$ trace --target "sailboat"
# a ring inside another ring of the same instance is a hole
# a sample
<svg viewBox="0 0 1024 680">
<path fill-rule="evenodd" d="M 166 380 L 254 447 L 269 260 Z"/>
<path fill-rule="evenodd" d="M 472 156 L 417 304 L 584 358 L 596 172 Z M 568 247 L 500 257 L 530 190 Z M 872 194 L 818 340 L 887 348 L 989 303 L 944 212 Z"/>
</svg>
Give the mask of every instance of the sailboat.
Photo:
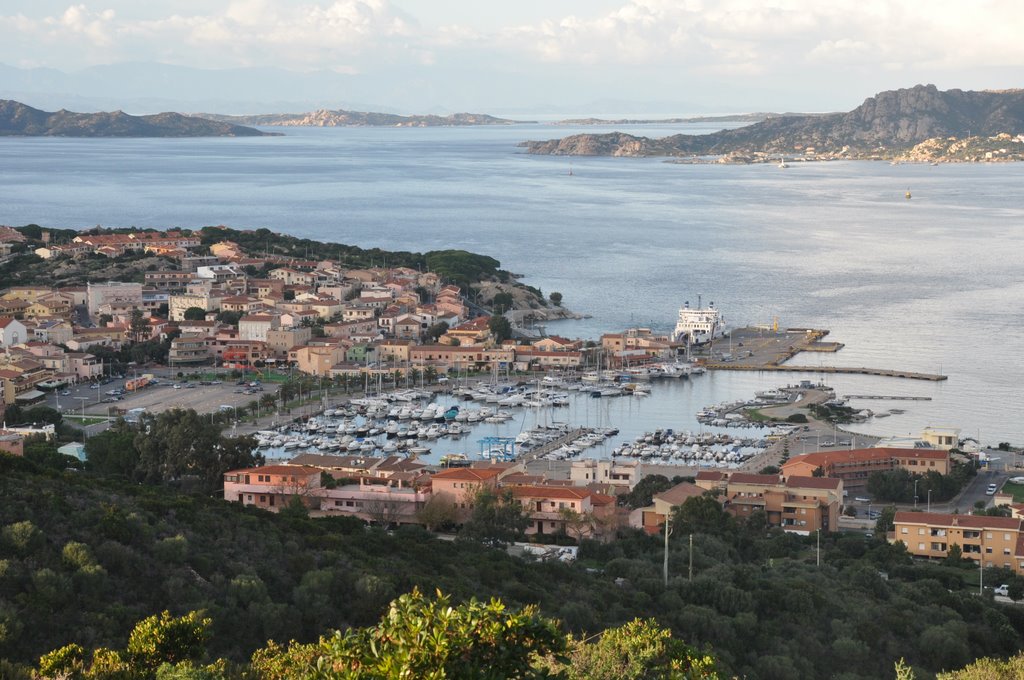
<svg viewBox="0 0 1024 680">
<path fill-rule="evenodd" d="M 571 164 L 568 171 L 568 176 L 572 176 L 574 175 L 573 170 Z"/>
<path fill-rule="evenodd" d="M 789 166 L 786 162 L 784 156 L 780 157 L 780 161 L 777 167 L 781 169 L 785 169 L 790 167 Z"/>
</svg>

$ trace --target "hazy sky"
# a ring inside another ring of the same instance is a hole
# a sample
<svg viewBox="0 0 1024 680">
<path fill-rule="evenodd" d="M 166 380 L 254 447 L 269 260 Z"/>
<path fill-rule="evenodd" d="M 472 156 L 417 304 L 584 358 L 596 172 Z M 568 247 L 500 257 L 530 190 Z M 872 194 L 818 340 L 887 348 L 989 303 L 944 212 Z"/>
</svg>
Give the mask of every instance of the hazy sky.
<svg viewBox="0 0 1024 680">
<path fill-rule="evenodd" d="M 455 99 L 478 110 L 493 110 L 517 104 L 575 105 L 605 99 L 644 102 L 698 102 L 725 107 L 821 110 L 848 109 L 879 90 L 925 83 L 970 89 L 1018 87 L 1024 60 L 1024 12 L 1017 1 L 999 0 L 518 0 L 498 3 L 491 0 L 93 0 L 77 4 L 62 0 L 4 0 L 0 5 L 0 63 L 22 67 L 51 67 L 65 71 L 124 62 L 154 62 L 207 69 L 271 66 L 304 72 L 322 70 L 353 76 L 353 92 L 392 105 L 408 105 L 414 94 L 432 105 Z"/>
</svg>

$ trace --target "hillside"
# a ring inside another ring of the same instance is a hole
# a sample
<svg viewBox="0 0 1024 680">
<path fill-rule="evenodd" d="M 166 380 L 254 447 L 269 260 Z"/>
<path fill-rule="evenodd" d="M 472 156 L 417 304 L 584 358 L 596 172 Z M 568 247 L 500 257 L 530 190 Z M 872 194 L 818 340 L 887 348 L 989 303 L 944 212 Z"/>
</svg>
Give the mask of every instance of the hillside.
<svg viewBox="0 0 1024 680">
<path fill-rule="evenodd" d="M 222 137 L 265 136 L 269 134 L 252 128 L 173 113 L 164 113 L 141 116 L 132 116 L 120 111 L 88 114 L 66 111 L 46 112 L 12 100 L 0 100 L 0 136 L 112 137 Z"/>
<path fill-rule="evenodd" d="M 444 127 L 494 125 L 508 125 L 524 121 L 516 121 L 499 118 L 485 114 L 458 113 L 445 116 L 431 115 L 416 115 L 404 116 L 394 114 L 321 109 L 313 112 L 292 114 L 264 114 L 240 116 L 233 116 L 213 114 L 196 114 L 204 118 L 241 125 L 317 127 Z"/>
<path fill-rule="evenodd" d="M 310 642 L 328 629 L 373 624 L 394 597 L 418 587 L 426 594 L 439 587 L 459 601 L 499 596 L 512 607 L 535 604 L 569 631 L 593 633 L 641 617 L 653 617 L 687 643 L 712 649 L 724 672 L 751 679 L 837 677 L 849 679 L 891 677 L 894 662 L 901 657 L 925 673 L 959 667 L 981 656 L 1008 656 L 1020 650 L 1024 613 L 979 596 L 963 585 L 962 576 L 978 572 L 974 566 L 912 564 L 902 549 L 858 535 L 821 535 L 821 567 L 815 567 L 814 540 L 730 520 L 713 501 L 689 503 L 677 517 L 667 587 L 661 580 L 661 539 L 627 531 L 610 544 L 583 542 L 578 565 L 528 563 L 468 540 L 441 541 L 419 528 L 385 532 L 346 518 L 311 520 L 295 515 L 274 514 L 159 487 L 106 480 L 88 472 L 46 472 L 23 460 L 0 455 L 0 646 L 0 658 L 32 664 L 40 654 L 71 642 L 120 647 L 137 621 L 168 608 L 174 616 L 199 609 L 214 621 L 209 653 L 242 662 L 269 640 Z M 687 578 L 687 535 L 693 533 L 694 576 Z M 1007 577 L 990 569 L 986 583 Z"/>
<path fill-rule="evenodd" d="M 930 139 L 953 137 L 1011 135 L 1024 132 L 1024 90 L 986 91 L 939 90 L 933 85 L 919 85 L 912 88 L 878 93 L 850 112 L 811 116 L 778 116 L 745 127 L 703 135 L 678 135 L 657 139 L 614 133 L 599 135 L 577 135 L 561 139 L 523 142 L 529 153 L 560 155 L 666 156 L 671 157 L 733 155 L 750 157 L 801 154 L 811 149 L 817 157 L 890 157 Z"/>
</svg>

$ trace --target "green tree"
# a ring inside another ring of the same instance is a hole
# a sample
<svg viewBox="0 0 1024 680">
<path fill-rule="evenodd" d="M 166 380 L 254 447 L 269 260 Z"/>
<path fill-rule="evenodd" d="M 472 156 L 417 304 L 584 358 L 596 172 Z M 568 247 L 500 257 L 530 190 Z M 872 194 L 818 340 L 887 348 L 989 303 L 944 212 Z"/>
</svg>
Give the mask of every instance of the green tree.
<svg viewBox="0 0 1024 680">
<path fill-rule="evenodd" d="M 677 507 L 674 512 L 673 524 L 680 533 L 705 533 L 715 535 L 721 535 L 732 529 L 735 523 L 732 517 L 726 513 L 719 502 L 710 495 L 705 495 L 688 498 L 684 503 Z"/>
<path fill-rule="evenodd" d="M 85 443 L 86 461 L 86 468 L 99 474 L 131 478 L 135 475 L 139 461 L 139 453 L 135 444 L 136 433 L 129 424 L 120 421 L 108 429 L 87 439 Z"/>
<path fill-rule="evenodd" d="M 134 309 L 131 314 L 129 326 L 129 334 L 133 342 L 138 343 L 147 339 L 150 334 L 150 326 L 142 310 L 140 309 Z"/>
<path fill-rule="evenodd" d="M 433 493 L 416 514 L 417 520 L 423 524 L 429 531 L 435 531 L 448 525 L 453 525 L 456 520 L 456 516 L 453 504 L 453 500 L 449 495 L 442 493 Z"/>
<path fill-rule="evenodd" d="M 216 315 L 216 320 L 222 323 L 232 326 L 237 326 L 243 312 L 227 311 L 222 311 Z"/>
<path fill-rule="evenodd" d="M 617 499 L 618 504 L 633 509 L 641 508 L 650 506 L 653 501 L 653 496 L 670 488 L 675 484 L 664 475 L 658 474 L 643 476 L 629 492 L 619 495 Z"/>
<path fill-rule="evenodd" d="M 496 342 L 500 343 L 512 337 L 512 327 L 510 322 L 506 317 L 499 315 L 492 315 L 488 322 L 488 327 Z"/>
<path fill-rule="evenodd" d="M 206 319 L 206 311 L 199 307 L 189 307 L 184 311 L 183 316 L 186 321 L 201 321 Z"/>
<path fill-rule="evenodd" d="M 481 486 L 472 497 L 472 512 L 459 534 L 460 538 L 481 542 L 490 545 L 504 545 L 512 542 L 529 526 L 529 520 L 511 488 L 496 490 Z"/>
<path fill-rule="evenodd" d="M 679 640 L 674 639 L 670 630 L 660 627 L 655 620 L 635 619 L 625 625 L 604 631 L 596 641 L 588 643 L 586 639 L 569 638 L 565 661 L 546 659 L 551 669 L 569 680 L 644 680 L 657 678 L 667 680 L 694 680 L 699 679 L 716 680 L 720 677 L 715 659 L 710 655 L 700 653 Z"/>
<path fill-rule="evenodd" d="M 882 509 L 876 522 L 876 532 L 883 536 L 887 533 L 895 529 L 894 520 L 896 512 L 896 508 L 892 506 L 889 506 Z"/>
<path fill-rule="evenodd" d="M 492 308 L 496 314 L 501 314 L 511 309 L 514 303 L 514 299 L 510 292 L 500 292 L 495 294 L 492 300 Z"/>
<path fill-rule="evenodd" d="M 496 599 L 485 603 L 474 600 L 456 606 L 441 592 L 432 600 L 414 591 L 393 601 L 377 626 L 334 633 L 311 645 L 292 644 L 286 651 L 274 645 L 254 654 L 252 666 L 263 680 L 284 680 L 301 677 L 314 677 L 326 680 L 357 678 L 414 678 L 426 680 L 484 680 L 545 678 L 550 676 L 547 670 L 533 666 L 536 656 L 561 653 L 566 641 L 554 621 L 540 616 L 534 606 L 515 612 Z"/>
<path fill-rule="evenodd" d="M 426 340 L 429 342 L 435 342 L 449 330 L 449 324 L 443 321 L 439 321 L 429 326 L 425 334 Z"/>
<path fill-rule="evenodd" d="M 556 306 L 560 307 L 562 303 L 563 297 L 561 293 L 556 291 L 549 294 L 549 301 Z"/>
</svg>

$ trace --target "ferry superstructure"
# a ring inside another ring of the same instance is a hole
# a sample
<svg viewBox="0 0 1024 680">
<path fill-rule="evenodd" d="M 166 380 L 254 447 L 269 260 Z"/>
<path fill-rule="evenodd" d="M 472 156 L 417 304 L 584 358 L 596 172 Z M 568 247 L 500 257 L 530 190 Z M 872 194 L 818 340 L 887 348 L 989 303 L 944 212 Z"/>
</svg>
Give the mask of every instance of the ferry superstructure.
<svg viewBox="0 0 1024 680">
<path fill-rule="evenodd" d="M 686 342 L 690 345 L 701 345 L 725 335 L 725 321 L 719 310 L 715 308 L 714 303 L 710 302 L 707 308 L 702 308 L 699 301 L 697 308 L 691 308 L 687 300 L 680 309 L 673 336 L 675 342 Z"/>
</svg>

